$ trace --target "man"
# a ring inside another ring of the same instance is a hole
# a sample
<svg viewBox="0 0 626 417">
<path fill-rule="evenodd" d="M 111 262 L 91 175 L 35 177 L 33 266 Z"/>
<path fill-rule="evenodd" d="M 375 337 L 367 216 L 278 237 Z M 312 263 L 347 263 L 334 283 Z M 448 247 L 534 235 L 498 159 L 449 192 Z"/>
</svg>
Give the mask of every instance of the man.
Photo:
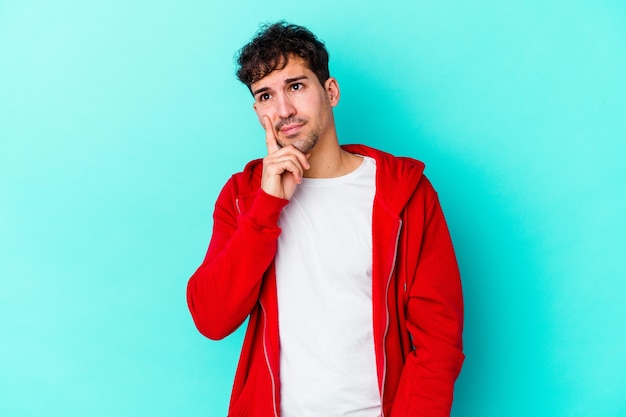
<svg viewBox="0 0 626 417">
<path fill-rule="evenodd" d="M 200 332 L 212 339 L 220 339 L 232 333 L 249 318 L 230 403 L 229 416 L 313 416 L 317 417 L 348 416 L 360 417 L 449 416 L 454 383 L 462 365 L 462 296 L 458 270 L 447 227 L 435 191 L 422 173 L 424 165 L 416 160 L 396 157 L 362 145 L 339 146 L 332 110 L 341 97 L 338 81 L 329 75 L 327 50 L 306 28 L 281 22 L 262 28 L 253 40 L 240 51 L 238 76 L 254 96 L 254 109 L 266 133 L 267 157 L 252 162 L 228 181 L 216 201 L 213 233 L 205 260 L 190 279 L 187 293 L 189 309 Z"/>
</svg>

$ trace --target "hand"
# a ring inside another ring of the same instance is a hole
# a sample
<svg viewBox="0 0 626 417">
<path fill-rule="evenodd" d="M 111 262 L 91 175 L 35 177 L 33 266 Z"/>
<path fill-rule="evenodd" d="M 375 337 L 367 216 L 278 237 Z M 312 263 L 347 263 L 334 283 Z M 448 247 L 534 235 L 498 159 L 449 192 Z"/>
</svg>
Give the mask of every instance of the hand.
<svg viewBox="0 0 626 417">
<path fill-rule="evenodd" d="M 295 191 L 297 185 L 302 182 L 304 171 L 310 168 L 308 160 L 309 154 L 305 155 L 297 149 L 290 145 L 281 148 L 278 144 L 271 121 L 268 116 L 263 116 L 262 123 L 266 133 L 266 143 L 268 151 L 268 155 L 263 159 L 263 169 L 261 187 L 266 193 L 279 198 L 290 199 Z"/>
</svg>

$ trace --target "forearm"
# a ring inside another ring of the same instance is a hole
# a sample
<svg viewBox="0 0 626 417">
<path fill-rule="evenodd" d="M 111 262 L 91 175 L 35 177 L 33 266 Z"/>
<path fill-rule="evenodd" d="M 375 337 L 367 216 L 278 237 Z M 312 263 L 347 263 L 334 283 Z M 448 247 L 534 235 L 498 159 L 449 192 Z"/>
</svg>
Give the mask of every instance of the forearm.
<svg viewBox="0 0 626 417">
<path fill-rule="evenodd" d="M 249 211 L 239 214 L 233 211 L 234 204 L 225 202 L 228 197 L 222 193 L 216 206 L 213 234 L 206 258 L 189 280 L 187 291 L 188 305 L 195 323 L 201 333 L 212 339 L 220 339 L 233 332 L 245 319 L 257 302 L 263 276 L 273 261 L 276 251 L 277 240 L 280 230 L 277 225 L 278 216 L 286 202 L 259 191 Z"/>
</svg>

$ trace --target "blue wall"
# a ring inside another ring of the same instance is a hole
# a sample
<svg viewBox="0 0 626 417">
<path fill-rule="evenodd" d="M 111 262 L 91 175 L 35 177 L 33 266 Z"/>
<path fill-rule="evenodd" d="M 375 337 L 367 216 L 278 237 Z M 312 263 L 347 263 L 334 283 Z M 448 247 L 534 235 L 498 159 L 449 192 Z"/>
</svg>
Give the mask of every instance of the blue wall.
<svg viewBox="0 0 626 417">
<path fill-rule="evenodd" d="M 66 1 L 0 0 L 0 416 L 224 416 L 242 336 L 241 331 L 221 342 L 211 342 L 197 334 L 185 305 L 185 283 L 202 259 L 209 240 L 213 203 L 227 176 L 264 152 L 263 133 L 252 111 L 250 94 L 234 79 L 233 53 L 251 37 L 259 22 L 283 18 L 308 26 L 326 41 L 331 53 L 331 70 L 342 86 L 342 101 L 336 111 L 341 141 L 360 142 L 426 161 L 428 174 L 439 192 L 453 236 L 463 277 L 466 300 L 466 362 L 457 386 L 453 416 L 518 417 L 626 416 L 626 296 L 624 159 L 626 146 L 626 4 L 622 1 L 392 1 L 384 3 L 324 0 L 312 3 L 242 1 L 215 5 L 202 1 Z"/>
</svg>

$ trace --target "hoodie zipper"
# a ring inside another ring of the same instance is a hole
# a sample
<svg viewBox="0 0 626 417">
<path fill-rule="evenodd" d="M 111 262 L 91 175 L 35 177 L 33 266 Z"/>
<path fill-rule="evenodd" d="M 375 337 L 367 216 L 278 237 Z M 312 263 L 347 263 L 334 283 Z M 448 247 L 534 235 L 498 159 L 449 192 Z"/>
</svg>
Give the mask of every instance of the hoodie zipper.
<svg viewBox="0 0 626 417">
<path fill-rule="evenodd" d="M 239 204 L 240 204 L 240 200 L 241 199 L 237 198 L 235 200 L 235 206 L 238 213 L 238 214 L 242 214 L 242 211 Z"/>
<path fill-rule="evenodd" d="M 385 297 L 386 326 L 382 341 L 383 345 L 382 347 L 383 351 L 383 372 L 381 396 L 381 417 L 386 416 L 382 407 L 384 399 L 385 385 L 387 366 L 386 343 L 386 339 L 388 332 L 390 319 L 388 297 L 389 289 L 393 273 L 394 273 L 398 250 L 401 228 L 402 230 L 402 220 L 399 220 L 396 237 L 392 264 L 387 281 Z"/>
<path fill-rule="evenodd" d="M 274 417 L 278 417 L 278 414 L 276 400 L 276 384 L 273 372 L 270 364 L 267 346 L 266 336 L 267 332 L 267 316 L 265 308 L 261 300 L 258 301 L 260 305 L 263 313 L 263 346 L 264 356 L 267 368 L 270 375 L 272 386 L 272 402 L 274 414 Z M 236 197 L 235 202 L 235 206 L 238 214 L 242 214 L 242 210 L 240 206 L 241 199 Z"/>
<path fill-rule="evenodd" d="M 264 355 L 267 367 L 270 375 L 272 386 L 272 403 L 273 405 L 274 417 L 278 417 L 277 407 L 276 400 L 276 386 L 274 377 L 270 363 L 268 354 L 266 338 L 267 328 L 267 318 L 266 311 L 264 307 L 262 302 L 259 301 L 259 303 L 263 312 L 263 343 Z"/>
</svg>

